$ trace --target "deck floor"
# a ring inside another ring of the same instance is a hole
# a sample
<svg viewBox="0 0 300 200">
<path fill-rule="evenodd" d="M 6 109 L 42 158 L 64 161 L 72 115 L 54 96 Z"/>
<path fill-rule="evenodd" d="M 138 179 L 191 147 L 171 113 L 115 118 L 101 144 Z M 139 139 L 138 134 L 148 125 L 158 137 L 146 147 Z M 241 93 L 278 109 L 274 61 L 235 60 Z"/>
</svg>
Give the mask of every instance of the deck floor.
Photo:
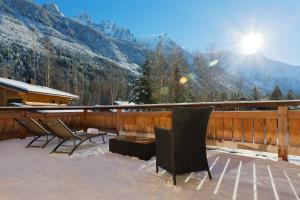
<svg viewBox="0 0 300 200">
<path fill-rule="evenodd" d="M 208 151 L 208 157 L 211 169 L 213 180 L 209 181 L 206 172 L 199 172 L 177 176 L 177 186 L 173 186 L 171 175 L 160 168 L 159 174 L 155 174 L 155 156 L 149 162 L 108 152 L 108 145 L 93 145 L 87 144 L 70 156 L 59 154 L 48 154 L 58 141 L 54 140 L 45 149 L 33 148 L 24 149 L 29 140 L 24 140 L 0 141 L 0 200 L 41 200 L 58 200 L 69 199 L 76 200 L 87 199 L 91 200 L 108 199 L 224 199 L 241 199 L 245 200 L 268 199 L 278 199 L 287 200 L 300 198 L 300 166 L 295 165 L 288 162 L 242 156 L 216 151 Z"/>
</svg>

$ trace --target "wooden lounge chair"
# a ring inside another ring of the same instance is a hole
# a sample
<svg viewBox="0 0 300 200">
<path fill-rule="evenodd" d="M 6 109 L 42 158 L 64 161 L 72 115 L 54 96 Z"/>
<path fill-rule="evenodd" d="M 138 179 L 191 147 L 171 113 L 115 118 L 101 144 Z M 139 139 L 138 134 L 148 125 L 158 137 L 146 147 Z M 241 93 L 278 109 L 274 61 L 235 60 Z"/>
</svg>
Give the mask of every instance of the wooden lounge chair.
<svg viewBox="0 0 300 200">
<path fill-rule="evenodd" d="M 57 136 L 59 140 L 59 144 L 55 147 L 51 153 L 65 153 L 71 155 L 81 144 L 87 140 L 91 141 L 91 139 L 100 136 L 102 136 L 103 143 L 105 143 L 104 136 L 105 133 L 101 132 L 97 134 L 89 134 L 85 132 L 77 132 L 73 131 L 63 122 L 59 119 L 56 121 L 43 121 L 43 125 L 44 124 Z M 57 151 L 57 149 L 62 146 L 71 146 L 73 147 L 70 152 L 64 151 Z M 73 141 L 73 145 L 64 144 L 69 141 Z M 78 141 L 79 143 L 76 142 Z"/>
<path fill-rule="evenodd" d="M 212 109 L 212 108 L 191 109 L 189 108 L 181 108 L 173 110 L 172 121 L 172 129 L 155 128 L 156 150 L 156 171 L 158 174 L 158 166 L 159 166 L 165 169 L 173 175 L 173 182 L 176 186 L 176 175 L 184 173 L 206 170 L 210 179 L 212 179 L 207 159 L 206 150 L 206 134 L 208 122 Z"/>
<path fill-rule="evenodd" d="M 26 148 L 31 147 L 40 147 L 44 148 L 55 136 L 53 136 L 51 132 L 46 129 L 40 124 L 35 120 L 31 118 L 29 119 L 24 118 L 22 119 L 15 119 L 15 121 L 16 121 L 25 128 L 32 134 L 33 134 L 34 138 L 26 147 Z M 34 142 L 45 142 L 40 145 L 37 144 L 33 145 Z"/>
</svg>

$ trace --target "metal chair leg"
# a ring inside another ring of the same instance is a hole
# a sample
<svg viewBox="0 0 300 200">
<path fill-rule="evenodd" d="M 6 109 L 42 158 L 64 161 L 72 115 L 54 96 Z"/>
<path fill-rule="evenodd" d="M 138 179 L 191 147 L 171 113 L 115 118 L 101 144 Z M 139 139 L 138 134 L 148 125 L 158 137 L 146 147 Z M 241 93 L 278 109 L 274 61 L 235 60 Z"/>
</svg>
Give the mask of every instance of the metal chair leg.
<svg viewBox="0 0 300 200">
<path fill-rule="evenodd" d="M 80 144 L 81 144 L 86 140 L 84 140 L 80 141 L 77 145 L 74 145 L 74 146 L 70 153 L 69 152 L 69 156 L 72 155 L 77 148 L 78 146 L 79 148 Z"/>
<path fill-rule="evenodd" d="M 69 152 L 69 156 L 73 154 L 76 149 L 84 142 L 87 140 L 91 140 L 93 138 L 86 138 L 85 140 L 81 140 L 77 145 L 74 145 L 74 146 L 70 153 Z"/>
<path fill-rule="evenodd" d="M 65 140 L 63 140 L 53 149 L 51 153 L 54 153 L 63 143 L 67 141 L 68 140 L 63 139 Z"/>
<path fill-rule="evenodd" d="M 159 171 L 157 161 L 156 164 L 156 173 L 160 172 Z"/>
<path fill-rule="evenodd" d="M 173 184 L 176 185 L 176 174 L 173 174 Z"/>
<path fill-rule="evenodd" d="M 42 147 L 42 149 L 45 148 L 46 145 L 56 137 L 52 136 L 49 140 L 47 135 L 47 141 L 46 142 Z"/>
<path fill-rule="evenodd" d="M 105 144 L 105 141 L 103 133 L 102 136 L 103 144 Z"/>
<path fill-rule="evenodd" d="M 208 172 L 209 179 L 212 180 L 212 178 L 210 170 L 208 168 L 207 172 Z"/>
<path fill-rule="evenodd" d="M 37 136 L 39 137 L 35 137 L 26 147 L 26 148 L 30 147 L 31 144 L 41 137 L 43 136 Z"/>
</svg>

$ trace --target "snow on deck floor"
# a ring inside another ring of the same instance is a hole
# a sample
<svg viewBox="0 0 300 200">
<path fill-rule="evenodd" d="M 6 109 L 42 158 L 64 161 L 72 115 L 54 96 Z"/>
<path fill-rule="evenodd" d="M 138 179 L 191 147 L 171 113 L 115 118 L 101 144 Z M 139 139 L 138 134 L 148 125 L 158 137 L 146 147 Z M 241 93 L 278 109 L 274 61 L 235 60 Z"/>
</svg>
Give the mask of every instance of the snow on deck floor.
<svg viewBox="0 0 300 200">
<path fill-rule="evenodd" d="M 155 174 L 155 156 L 149 161 L 140 160 L 136 158 L 114 154 L 108 151 L 108 144 L 93 145 L 87 144 L 70 156 L 62 154 L 48 154 L 58 141 L 54 140 L 44 149 L 34 148 L 24 148 L 31 138 L 24 140 L 0 141 L 0 200 L 62 200 L 66 199 L 79 200 L 86 199 L 90 200 L 109 199 L 223 199 L 241 199 L 245 200 L 268 199 L 300 199 L 300 167 L 283 161 L 274 161 L 267 159 L 248 157 L 216 151 L 208 151 L 208 157 L 212 173 L 213 180 L 209 182 L 206 171 L 177 176 L 177 186 L 173 186 L 170 174 L 161 169 L 159 174 Z"/>
</svg>

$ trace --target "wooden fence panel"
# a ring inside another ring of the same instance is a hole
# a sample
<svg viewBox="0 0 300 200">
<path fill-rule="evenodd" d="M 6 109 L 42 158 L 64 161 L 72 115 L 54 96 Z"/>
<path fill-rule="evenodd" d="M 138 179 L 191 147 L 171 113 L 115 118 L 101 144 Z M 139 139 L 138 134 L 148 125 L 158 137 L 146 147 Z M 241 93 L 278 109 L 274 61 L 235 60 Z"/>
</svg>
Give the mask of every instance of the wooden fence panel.
<svg viewBox="0 0 300 200">
<path fill-rule="evenodd" d="M 260 144 L 264 144 L 265 132 L 265 120 L 263 119 L 254 119 L 254 143 Z"/>
<path fill-rule="evenodd" d="M 241 142 L 244 137 L 244 142 L 248 142 L 258 144 L 277 145 L 277 111 L 214 111 L 211 116 L 208 126 L 207 135 L 207 139 Z M 68 126 L 76 128 L 89 127 L 109 129 L 116 129 L 117 125 L 117 112 L 109 112 L 107 111 L 96 112 L 60 113 L 47 113 L 25 112 L 15 112 L 0 112 L 0 140 L 26 136 L 27 132 L 24 128 L 15 122 L 14 118 L 26 117 L 28 118 L 32 117 L 36 119 L 53 120 L 62 119 Z M 172 124 L 172 112 L 158 112 L 121 112 L 119 120 L 121 130 L 127 131 L 153 133 L 154 132 L 153 128 L 156 127 L 171 128 Z M 300 147 L 300 111 L 288 111 L 289 139 L 289 145 L 292 147 Z"/>
<path fill-rule="evenodd" d="M 276 145 L 277 143 L 277 120 L 275 119 L 266 119 L 266 144 Z"/>
<path fill-rule="evenodd" d="M 5 125 L 5 121 L 2 119 L 0 119 L 0 140 L 2 140 L 6 138 L 6 135 L 4 133 Z"/>
<path fill-rule="evenodd" d="M 243 125 L 243 119 L 233 119 L 233 137 L 234 141 L 239 142 L 243 141 L 242 140 L 243 134 L 243 128 L 242 123 Z"/>
<path fill-rule="evenodd" d="M 244 142 L 251 143 L 253 143 L 253 120 L 251 119 L 246 119 L 248 118 L 244 119 L 243 120 L 243 131 L 244 135 L 243 133 Z"/>
<path fill-rule="evenodd" d="M 99 120 L 97 124 L 98 126 L 98 128 L 113 129 L 117 128 L 116 127 L 116 113 L 108 112 L 101 112 L 97 113 L 98 115 L 98 120 Z"/>
<path fill-rule="evenodd" d="M 299 148 L 300 144 L 300 120 L 294 119 L 290 120 L 289 121 L 289 145 L 292 146 L 296 147 L 298 146 Z"/>
<path fill-rule="evenodd" d="M 122 113 L 121 118 L 120 122 L 121 124 L 120 126 L 121 130 L 128 131 L 136 132 L 137 128 L 136 130 L 136 116 L 132 115 L 131 116 L 127 116 L 123 114 Z"/>
<path fill-rule="evenodd" d="M 215 139 L 214 130 L 214 118 L 211 117 L 209 120 L 208 124 L 207 133 L 207 138 L 209 139 L 213 139 L 214 140 Z"/>
<path fill-rule="evenodd" d="M 163 128 L 167 128 L 171 129 L 172 127 L 171 118 L 166 116 L 161 116 L 163 117 L 155 117 L 154 124 L 154 126 Z"/>
<path fill-rule="evenodd" d="M 9 118 L 5 120 L 5 128 L 4 133 L 5 135 L 9 135 L 9 138 L 13 138 L 17 136 L 17 135 L 14 131 L 14 124 L 13 119 Z"/>
<path fill-rule="evenodd" d="M 224 140 L 228 141 L 232 141 L 233 139 L 233 120 L 231 119 L 227 119 L 225 118 L 223 122 L 224 138 Z"/>
<path fill-rule="evenodd" d="M 215 140 L 223 140 L 223 119 L 221 118 L 217 118 L 214 120 L 215 124 L 214 123 L 215 130 Z"/>
</svg>

